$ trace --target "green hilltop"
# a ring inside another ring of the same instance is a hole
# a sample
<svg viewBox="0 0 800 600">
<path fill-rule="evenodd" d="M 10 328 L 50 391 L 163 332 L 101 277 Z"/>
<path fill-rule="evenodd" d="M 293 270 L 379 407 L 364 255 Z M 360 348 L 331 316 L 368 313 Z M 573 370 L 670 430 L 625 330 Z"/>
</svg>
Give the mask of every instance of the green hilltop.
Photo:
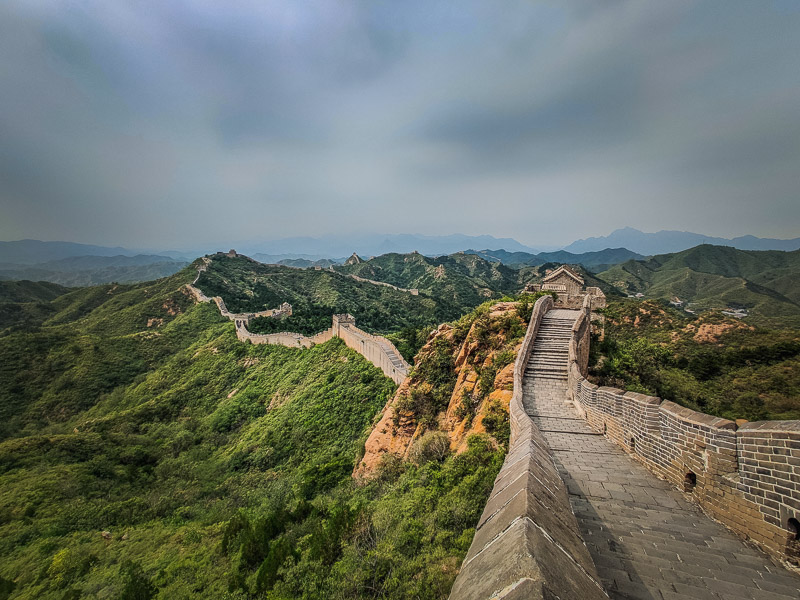
<svg viewBox="0 0 800 600">
<path fill-rule="evenodd" d="M 351 313 L 355 318 L 358 326 L 368 331 L 384 333 L 410 327 L 435 324 L 454 319 L 468 311 L 472 306 L 459 304 L 451 299 L 436 297 L 426 294 L 415 295 L 388 287 L 360 281 L 331 270 L 299 269 L 283 266 L 262 264 L 243 256 L 231 257 L 219 254 L 213 255 L 207 270 L 202 272 L 196 284 L 207 296 L 221 296 L 231 312 L 253 312 L 277 307 L 285 301 L 293 306 L 293 317 L 281 319 L 264 318 L 253 321 L 251 330 L 255 332 L 292 331 L 305 334 L 313 334 L 331 326 L 331 315 L 338 313 Z"/>
<path fill-rule="evenodd" d="M 0 281 L 0 303 L 12 303 L 45 302 L 52 300 L 70 291 L 69 288 L 53 283 L 42 281 L 17 280 L 13 281 Z"/>
<path fill-rule="evenodd" d="M 415 252 L 407 254 L 390 253 L 357 263 L 334 267 L 339 272 L 387 283 L 404 288 L 414 288 L 433 297 L 452 299 L 458 306 L 474 307 L 488 299 L 520 291 L 519 272 L 498 262 L 491 262 L 474 254 L 458 253 L 446 256 L 428 257 Z"/>
<path fill-rule="evenodd" d="M 797 275 L 800 271 L 800 251 L 787 252 L 775 251 L 746 251 L 724 246 L 702 245 L 678 253 L 659 255 L 643 260 L 633 260 L 615 266 L 598 274 L 599 278 L 630 294 L 643 293 L 646 297 L 670 300 L 676 298 L 698 309 L 725 308 L 729 307 L 747 309 L 755 317 L 790 317 L 800 319 L 800 286 Z"/>
</svg>

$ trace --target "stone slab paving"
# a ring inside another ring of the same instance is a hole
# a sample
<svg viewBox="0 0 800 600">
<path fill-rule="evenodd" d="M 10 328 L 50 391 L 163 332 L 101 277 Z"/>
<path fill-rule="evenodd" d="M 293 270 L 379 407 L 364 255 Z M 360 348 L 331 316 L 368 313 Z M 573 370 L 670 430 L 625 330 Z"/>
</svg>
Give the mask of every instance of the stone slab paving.
<svg viewBox="0 0 800 600">
<path fill-rule="evenodd" d="M 617 446 L 592 430 L 566 401 L 566 381 L 561 391 L 549 382 L 538 382 L 526 376 L 524 387 L 524 404 L 550 445 L 557 466 L 568 488 L 571 504 L 578 520 L 583 537 L 611 599 L 660 600 L 696 599 L 721 600 L 800 600 L 800 577 L 758 550 L 747 545 L 722 525 L 709 518 L 687 497 L 666 482 L 659 479 Z"/>
</svg>

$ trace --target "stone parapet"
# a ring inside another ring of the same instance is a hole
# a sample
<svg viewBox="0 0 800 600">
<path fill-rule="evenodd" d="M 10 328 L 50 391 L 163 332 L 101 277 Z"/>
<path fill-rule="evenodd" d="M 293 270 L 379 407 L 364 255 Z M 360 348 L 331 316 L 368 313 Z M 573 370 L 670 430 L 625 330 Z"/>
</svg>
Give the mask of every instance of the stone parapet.
<svg viewBox="0 0 800 600">
<path fill-rule="evenodd" d="M 654 473 L 687 493 L 710 515 L 744 538 L 756 543 L 773 556 L 796 566 L 800 565 L 800 421 L 769 421 L 746 423 L 737 429 L 735 422 L 695 411 L 660 398 L 592 384 L 585 378 L 586 366 L 577 349 L 584 332 L 573 328 L 573 340 L 569 352 L 568 395 L 574 402 L 578 411 L 595 431 L 603 434 L 639 460 Z"/>
</svg>

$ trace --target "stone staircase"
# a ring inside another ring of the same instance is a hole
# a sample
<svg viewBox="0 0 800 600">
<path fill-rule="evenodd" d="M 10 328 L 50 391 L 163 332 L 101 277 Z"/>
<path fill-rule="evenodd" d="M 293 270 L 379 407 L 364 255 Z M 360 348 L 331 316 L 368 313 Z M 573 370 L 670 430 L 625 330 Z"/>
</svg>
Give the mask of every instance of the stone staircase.
<svg viewBox="0 0 800 600">
<path fill-rule="evenodd" d="M 561 313 L 577 313 L 577 311 L 567 311 L 551 310 L 543 318 L 536 336 L 534 347 L 525 370 L 526 379 L 531 378 L 553 380 L 566 383 L 568 370 L 568 350 L 571 337 L 571 330 L 576 318 L 571 314 L 567 315 Z"/>
</svg>

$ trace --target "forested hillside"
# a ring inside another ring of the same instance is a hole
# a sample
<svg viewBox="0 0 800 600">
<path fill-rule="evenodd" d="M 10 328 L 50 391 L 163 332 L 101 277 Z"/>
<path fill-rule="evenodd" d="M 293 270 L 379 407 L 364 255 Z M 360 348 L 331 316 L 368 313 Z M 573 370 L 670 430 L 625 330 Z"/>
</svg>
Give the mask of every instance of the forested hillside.
<svg viewBox="0 0 800 600">
<path fill-rule="evenodd" d="M 594 339 L 591 347 L 593 364 L 590 372 L 596 383 L 655 395 L 699 411 L 731 419 L 761 420 L 766 419 L 800 419 L 800 330 L 785 327 L 777 328 L 756 326 L 711 310 L 695 318 L 662 302 L 624 300 L 611 302 L 605 310 L 604 337 Z"/>
<path fill-rule="evenodd" d="M 625 262 L 599 274 L 601 279 L 631 294 L 642 293 L 648 297 L 671 300 L 675 298 L 692 304 L 693 308 L 701 309 L 730 307 L 747 309 L 756 317 L 793 317 L 796 324 L 800 319 L 800 251 L 787 252 L 775 251 L 746 251 L 724 246 L 702 245 L 679 253 L 654 256 L 649 259 Z"/>
<path fill-rule="evenodd" d="M 213 256 L 207 270 L 202 272 L 196 285 L 209 296 L 221 295 L 229 309 L 234 312 L 254 311 L 277 307 L 283 302 L 289 302 L 293 308 L 293 317 L 279 320 L 268 318 L 254 320 L 249 328 L 254 332 L 293 331 L 305 334 L 313 334 L 331 326 L 331 314 L 349 313 L 356 317 L 357 326 L 369 331 L 383 333 L 410 327 L 429 326 L 456 318 L 478 305 L 460 304 L 451 297 L 422 294 L 416 296 L 406 292 L 357 280 L 329 270 L 301 269 L 259 263 L 242 256 L 232 258 L 218 254 Z"/>
<path fill-rule="evenodd" d="M 175 276 L 146 284 L 92 287 L 69 292 L 46 304 L 48 310 L 0 333 L 0 593 L 11 599 L 116 598 L 136 599 L 227 598 L 446 598 L 504 455 L 491 436 L 473 436 L 458 457 L 426 442 L 406 459 L 387 462 L 370 480 L 355 484 L 350 475 L 362 455 L 364 440 L 396 386 L 380 371 L 336 339 L 308 350 L 241 343 L 213 304 L 195 304 L 184 288 L 197 272 L 188 268 Z M 418 363 L 417 384 L 423 387 L 452 377 L 453 362 Z M 460 320 L 461 331 L 479 316 L 477 312 Z"/>
<path fill-rule="evenodd" d="M 490 262 L 476 255 L 460 253 L 432 258 L 417 253 L 403 254 L 392 253 L 379 256 L 366 261 L 334 267 L 337 271 L 387 283 L 404 288 L 415 288 L 436 298 L 450 299 L 458 305 L 465 307 L 474 307 L 490 298 L 496 298 L 505 294 L 518 292 L 521 287 L 517 271 L 502 264 Z"/>
<path fill-rule="evenodd" d="M 57 284 L 39 281 L 20 280 L 18 281 L 0 281 L 0 303 L 12 303 L 45 302 L 52 300 L 66 293 L 70 290 Z"/>
</svg>

